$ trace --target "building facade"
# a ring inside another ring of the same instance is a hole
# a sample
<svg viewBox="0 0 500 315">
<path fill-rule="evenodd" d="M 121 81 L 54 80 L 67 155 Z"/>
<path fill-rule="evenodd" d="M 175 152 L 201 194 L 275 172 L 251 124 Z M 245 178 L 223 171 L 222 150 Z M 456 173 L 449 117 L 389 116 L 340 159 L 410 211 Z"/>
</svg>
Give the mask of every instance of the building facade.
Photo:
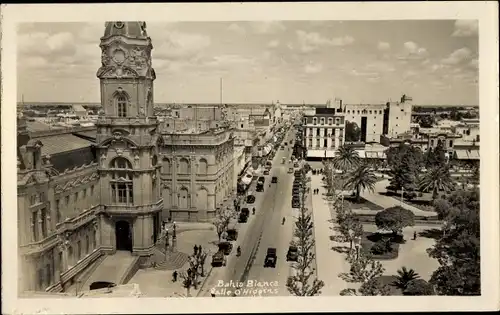
<svg viewBox="0 0 500 315">
<path fill-rule="evenodd" d="M 214 217 L 216 209 L 231 196 L 236 189 L 236 184 L 234 176 L 234 135 L 229 128 L 218 128 L 196 134 L 192 133 L 162 133 L 160 138 L 161 174 L 161 187 L 164 208 L 162 217 L 167 220 L 190 221 L 203 221 Z"/>
<path fill-rule="evenodd" d="M 316 109 L 307 111 L 303 117 L 304 137 L 304 143 L 307 150 L 308 158 L 326 158 L 333 157 L 338 149 L 344 144 L 345 134 L 345 116 L 341 108 L 317 108 Z"/>
</svg>

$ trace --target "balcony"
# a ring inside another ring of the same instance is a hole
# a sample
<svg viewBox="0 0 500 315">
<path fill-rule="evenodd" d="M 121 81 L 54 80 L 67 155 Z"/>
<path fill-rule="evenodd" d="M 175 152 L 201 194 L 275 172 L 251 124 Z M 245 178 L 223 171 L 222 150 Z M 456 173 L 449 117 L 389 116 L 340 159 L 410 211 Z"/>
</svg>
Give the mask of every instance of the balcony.
<svg viewBox="0 0 500 315">
<path fill-rule="evenodd" d="M 121 205 L 104 205 L 102 211 L 112 215 L 114 214 L 119 215 L 136 215 L 148 213 L 158 211 L 163 208 L 163 200 L 156 202 L 158 203 L 143 205 L 129 205 L 125 204 Z"/>
<path fill-rule="evenodd" d="M 57 245 L 59 241 L 58 234 L 53 231 L 52 234 L 42 240 L 25 245 L 20 246 L 20 254 L 23 255 L 32 255 L 41 253 L 44 251 Z"/>
</svg>

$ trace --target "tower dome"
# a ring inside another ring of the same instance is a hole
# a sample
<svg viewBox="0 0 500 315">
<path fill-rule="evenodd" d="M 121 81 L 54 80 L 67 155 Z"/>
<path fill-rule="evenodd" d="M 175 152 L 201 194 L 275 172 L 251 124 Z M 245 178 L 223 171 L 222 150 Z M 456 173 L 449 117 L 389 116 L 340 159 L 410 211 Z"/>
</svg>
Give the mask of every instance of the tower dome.
<svg viewBox="0 0 500 315">
<path fill-rule="evenodd" d="M 140 21 L 133 21 L 129 22 L 125 21 L 113 21 L 105 23 L 105 30 L 103 38 L 106 38 L 111 36 L 115 36 L 119 35 L 131 38 L 147 38 L 148 36 L 146 30 L 146 22 Z"/>
</svg>

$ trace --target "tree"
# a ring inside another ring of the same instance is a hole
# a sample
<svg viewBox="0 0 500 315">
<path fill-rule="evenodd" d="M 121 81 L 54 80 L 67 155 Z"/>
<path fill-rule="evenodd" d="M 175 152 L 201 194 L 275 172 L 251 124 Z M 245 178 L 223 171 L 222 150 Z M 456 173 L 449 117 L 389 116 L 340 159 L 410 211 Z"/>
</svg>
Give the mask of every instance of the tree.
<svg viewBox="0 0 500 315">
<path fill-rule="evenodd" d="M 395 236 L 396 235 L 402 233 L 403 228 L 414 225 L 414 215 L 412 211 L 403 208 L 399 206 L 395 206 L 384 210 L 379 212 L 375 216 L 375 222 L 378 229 L 391 230 Z"/>
<path fill-rule="evenodd" d="M 332 160 L 334 168 L 341 170 L 344 174 L 352 169 L 356 168 L 360 163 L 360 158 L 358 153 L 353 147 L 344 145 L 340 147 L 338 151 L 336 156 Z"/>
<path fill-rule="evenodd" d="M 312 279 L 316 271 L 311 266 L 315 258 L 314 250 L 315 242 L 313 236 L 313 224 L 311 214 L 305 206 L 306 199 L 308 190 L 307 186 L 308 182 L 305 170 L 302 168 L 302 186 L 300 189 L 301 204 L 300 205 L 300 212 L 296 222 L 295 221 L 294 235 L 297 240 L 294 244 L 298 249 L 298 259 L 296 263 L 293 263 L 292 268 L 294 269 L 295 273 L 287 279 L 286 287 L 291 294 L 298 296 L 313 296 L 321 294 L 321 289 L 324 285 L 324 282 L 316 278 Z"/>
<path fill-rule="evenodd" d="M 353 242 L 357 237 L 361 237 L 363 233 L 363 227 L 360 221 L 354 214 L 349 204 L 345 200 L 343 205 L 340 205 L 341 200 L 336 208 L 336 223 L 338 224 L 340 233 L 342 234 L 343 238 L 350 242 L 350 248 L 352 251 Z"/>
<path fill-rule="evenodd" d="M 356 142 L 360 141 L 361 134 L 361 130 L 355 122 L 351 122 L 347 121 L 346 123 L 345 132 L 345 141 L 348 142 Z"/>
<path fill-rule="evenodd" d="M 481 295 L 480 268 L 480 241 L 479 190 L 458 190 L 449 195 L 446 200 L 450 206 L 450 209 L 446 210 L 447 215 L 443 229 L 445 232 L 432 248 L 428 250 L 429 256 L 438 260 L 440 266 L 431 276 L 430 282 L 435 288 L 437 293 L 441 295 Z"/>
<path fill-rule="evenodd" d="M 390 187 L 396 191 L 403 189 L 407 192 L 412 192 L 417 188 L 415 183 L 417 182 L 421 167 L 423 164 L 423 155 L 420 149 L 406 144 L 402 144 L 397 147 L 392 147 L 387 150 L 386 149 L 387 163 L 390 169 L 390 173 L 392 177 L 390 181 Z"/>
<path fill-rule="evenodd" d="M 388 288 L 383 286 L 376 282 L 372 282 L 378 277 L 382 276 L 385 270 L 380 262 L 374 260 L 369 256 L 359 253 L 358 257 L 348 256 L 347 260 L 350 264 L 350 271 L 347 273 L 340 273 L 339 277 L 345 281 L 351 283 L 362 283 L 361 287 L 358 292 L 362 295 L 388 295 Z M 349 288 L 341 291 L 339 295 L 358 295 L 355 289 Z"/>
<path fill-rule="evenodd" d="M 454 183 L 451 177 L 449 170 L 449 166 L 440 166 L 434 167 L 428 170 L 421 179 L 419 183 L 419 189 L 424 192 L 432 191 L 433 199 L 437 199 L 439 191 L 443 191 L 447 192 L 454 189 Z"/>
<path fill-rule="evenodd" d="M 356 199 L 359 203 L 360 197 L 360 192 L 365 189 L 369 190 L 373 192 L 375 184 L 377 180 L 375 175 L 366 164 L 361 164 L 353 171 L 349 175 L 345 184 L 345 186 L 356 191 Z"/>
<path fill-rule="evenodd" d="M 415 279 L 408 282 L 406 287 L 403 291 L 403 295 L 417 296 L 430 295 L 435 295 L 435 293 L 434 289 L 432 285 L 426 281 L 422 279 Z"/>
<path fill-rule="evenodd" d="M 186 295 L 189 296 L 190 296 L 190 290 L 193 285 L 192 278 L 192 276 L 186 272 L 184 271 L 183 271 L 179 273 L 179 276 L 182 280 L 182 284 L 183 286 L 186 290 Z"/>
<path fill-rule="evenodd" d="M 424 115 L 426 116 L 421 116 L 420 120 L 419 118 L 419 123 L 420 127 L 425 128 L 431 128 L 434 126 L 435 122 L 435 118 L 431 115 Z"/>
<path fill-rule="evenodd" d="M 218 237 L 219 242 L 221 239 L 222 234 L 226 231 L 229 224 L 234 216 L 234 212 L 227 208 L 218 208 L 216 211 L 215 218 L 213 222 L 214 226 L 216 227 L 216 230 Z"/>
<path fill-rule="evenodd" d="M 406 267 L 402 267 L 402 269 L 397 270 L 397 274 L 396 279 L 393 284 L 394 285 L 399 288 L 403 290 L 406 289 L 407 286 L 410 281 L 420 278 L 420 275 L 417 273 L 412 269 L 407 269 Z"/>
</svg>

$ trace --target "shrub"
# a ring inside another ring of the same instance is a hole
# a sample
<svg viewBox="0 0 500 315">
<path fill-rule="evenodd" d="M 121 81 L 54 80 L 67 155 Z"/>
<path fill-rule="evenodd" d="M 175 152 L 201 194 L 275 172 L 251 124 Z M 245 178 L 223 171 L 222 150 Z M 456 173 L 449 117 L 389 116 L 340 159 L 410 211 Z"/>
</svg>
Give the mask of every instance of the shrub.
<svg viewBox="0 0 500 315">
<path fill-rule="evenodd" d="M 403 292 L 404 295 L 414 295 L 412 296 L 421 295 L 435 295 L 435 293 L 434 289 L 431 284 L 430 284 L 426 281 L 422 279 L 415 279 L 410 281 L 409 281 L 406 287 Z"/>
<path fill-rule="evenodd" d="M 412 211 L 403 208 L 399 206 L 395 206 L 384 210 L 377 213 L 375 217 L 375 221 L 377 228 L 387 230 L 391 230 L 395 234 L 401 233 L 403 228 L 409 226 L 413 226 L 415 217 Z"/>
<path fill-rule="evenodd" d="M 371 249 L 371 253 L 375 255 L 379 255 L 384 254 L 391 251 L 390 242 L 388 245 L 388 242 L 383 240 L 380 240 L 378 241 L 372 245 Z"/>
</svg>

